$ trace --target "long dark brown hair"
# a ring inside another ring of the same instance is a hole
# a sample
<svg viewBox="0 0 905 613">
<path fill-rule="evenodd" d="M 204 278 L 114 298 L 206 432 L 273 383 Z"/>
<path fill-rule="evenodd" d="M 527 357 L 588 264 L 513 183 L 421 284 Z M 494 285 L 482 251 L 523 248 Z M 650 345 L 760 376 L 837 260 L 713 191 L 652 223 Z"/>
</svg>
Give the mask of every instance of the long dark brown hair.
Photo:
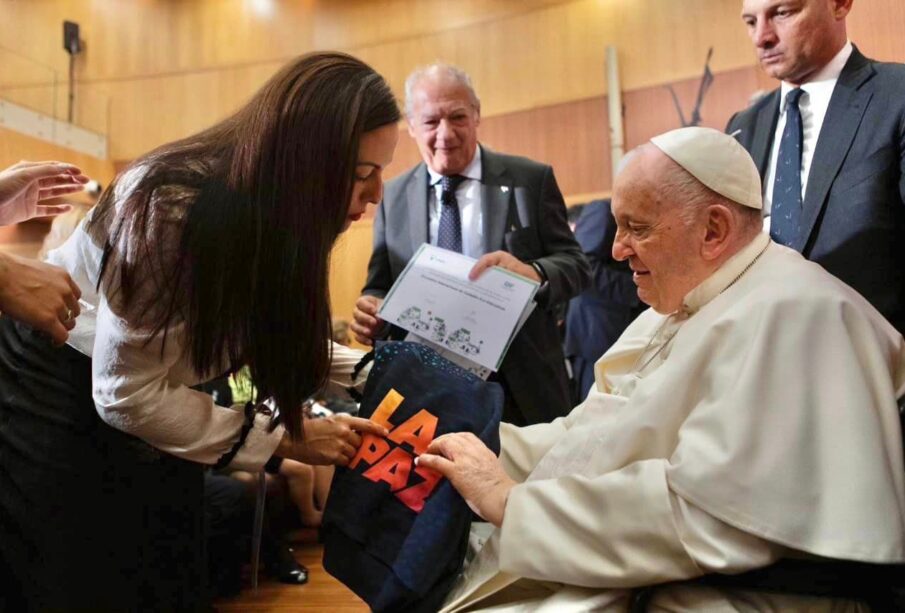
<svg viewBox="0 0 905 613">
<path fill-rule="evenodd" d="M 342 53 L 311 53 L 292 62 L 269 80 L 250 102 L 231 117 L 198 134 L 158 148 L 137 161 L 104 193 L 87 231 L 105 242 L 99 283 L 130 324 L 166 336 L 179 325 L 188 358 L 200 377 L 248 366 L 259 399 L 272 398 L 280 409 L 284 423 L 292 436 L 301 436 L 301 405 L 326 383 L 330 360 L 331 321 L 328 282 L 330 251 L 348 215 L 361 134 L 400 120 L 397 103 L 385 80 L 365 63 Z"/>
</svg>

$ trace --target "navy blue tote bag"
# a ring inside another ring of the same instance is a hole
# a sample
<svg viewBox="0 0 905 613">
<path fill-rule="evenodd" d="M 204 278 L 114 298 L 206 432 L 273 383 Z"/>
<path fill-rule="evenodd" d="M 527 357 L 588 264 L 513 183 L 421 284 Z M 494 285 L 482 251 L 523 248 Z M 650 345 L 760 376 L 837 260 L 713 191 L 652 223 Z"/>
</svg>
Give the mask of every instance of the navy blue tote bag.
<svg viewBox="0 0 905 613">
<path fill-rule="evenodd" d="M 503 405 L 503 392 L 498 384 L 486 382 L 445 359 L 426 346 L 407 342 L 391 342 L 380 345 L 374 352 L 374 361 L 363 396 L 359 415 L 386 426 L 391 432 L 386 439 L 366 435 L 355 459 L 345 468 L 337 468 L 323 520 L 324 568 L 360 596 L 375 611 L 434 611 L 439 608 L 461 569 L 465 553 L 472 514 L 464 500 L 440 474 L 414 465 L 414 460 L 434 438 L 449 432 L 472 432 L 499 454 L 499 426 Z"/>
</svg>

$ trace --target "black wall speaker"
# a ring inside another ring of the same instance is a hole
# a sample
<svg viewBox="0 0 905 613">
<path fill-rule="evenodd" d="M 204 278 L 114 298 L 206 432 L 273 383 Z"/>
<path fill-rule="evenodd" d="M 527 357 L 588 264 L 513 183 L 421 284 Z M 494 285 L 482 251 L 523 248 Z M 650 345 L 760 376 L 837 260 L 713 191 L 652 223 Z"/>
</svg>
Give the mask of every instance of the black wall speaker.
<svg viewBox="0 0 905 613">
<path fill-rule="evenodd" d="M 63 21 L 63 36 L 64 48 L 70 55 L 75 55 L 81 52 L 81 43 L 79 37 L 79 24 L 71 21 Z"/>
</svg>

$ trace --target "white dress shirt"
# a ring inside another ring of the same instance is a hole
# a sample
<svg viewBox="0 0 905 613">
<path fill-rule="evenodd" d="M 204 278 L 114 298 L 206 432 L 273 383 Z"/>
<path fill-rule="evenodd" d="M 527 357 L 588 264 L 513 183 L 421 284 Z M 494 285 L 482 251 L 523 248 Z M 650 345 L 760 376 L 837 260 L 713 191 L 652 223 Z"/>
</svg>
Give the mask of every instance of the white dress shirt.
<svg viewBox="0 0 905 613">
<path fill-rule="evenodd" d="M 460 175 L 467 178 L 457 188 L 456 197 L 460 213 L 462 234 L 462 254 L 478 259 L 484 254 L 483 216 L 481 204 L 481 188 L 482 172 L 480 147 L 476 145 L 476 152 L 471 162 Z M 431 187 L 428 204 L 429 212 L 429 243 L 436 246 L 442 205 L 440 199 L 442 189 L 439 182 L 443 176 L 428 167 L 429 181 Z"/>
<path fill-rule="evenodd" d="M 835 86 L 842 71 L 852 52 L 852 43 L 848 41 L 832 60 L 818 72 L 812 80 L 802 85 L 803 94 L 799 100 L 799 107 L 802 119 L 803 137 L 801 172 L 802 200 L 804 199 L 811 165 L 819 136 Z M 774 136 L 770 159 L 764 181 L 764 229 L 769 232 L 769 224 L 775 175 L 775 168 L 782 136 L 786 122 L 786 95 L 796 87 L 786 82 L 781 82 L 780 113 Z"/>
<path fill-rule="evenodd" d="M 232 408 L 216 405 L 210 395 L 189 388 L 224 372 L 201 374 L 195 372 L 186 353 L 182 322 L 170 328 L 165 345 L 160 334 L 152 337 L 148 331 L 136 329 L 110 307 L 104 292 L 96 289 L 103 249 L 84 231 L 84 220 L 65 244 L 48 254 L 47 261 L 67 270 L 81 291 L 81 312 L 66 343 L 92 359 L 92 392 L 98 415 L 109 425 L 139 438 L 156 448 L 175 456 L 204 464 L 215 464 L 238 440 L 245 419 L 241 407 Z M 259 414 L 242 447 L 230 464 L 232 468 L 256 471 L 271 457 L 284 433 L 282 426 L 270 431 L 268 417 Z M 336 390 L 347 387 L 351 380 L 351 373 L 361 356 L 361 352 L 334 344 L 329 384 Z M 120 179 L 116 197 L 122 200 L 138 175 L 134 169 Z"/>
</svg>

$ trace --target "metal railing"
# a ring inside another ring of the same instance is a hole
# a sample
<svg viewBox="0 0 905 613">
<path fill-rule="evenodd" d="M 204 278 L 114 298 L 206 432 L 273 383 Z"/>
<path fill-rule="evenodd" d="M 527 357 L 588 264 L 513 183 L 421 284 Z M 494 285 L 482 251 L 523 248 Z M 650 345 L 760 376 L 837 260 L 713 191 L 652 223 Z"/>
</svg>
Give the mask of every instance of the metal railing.
<svg viewBox="0 0 905 613">
<path fill-rule="evenodd" d="M 60 122 L 68 123 L 69 91 L 68 73 L 65 69 L 61 70 L 31 58 L 15 50 L 0 46 L 0 99 L 36 112 Z M 78 74 L 73 85 L 74 99 L 72 125 L 103 135 L 109 134 L 110 106 L 110 96 L 98 86 L 78 82 Z M 60 49 L 61 57 L 65 57 L 64 51 Z"/>
</svg>

